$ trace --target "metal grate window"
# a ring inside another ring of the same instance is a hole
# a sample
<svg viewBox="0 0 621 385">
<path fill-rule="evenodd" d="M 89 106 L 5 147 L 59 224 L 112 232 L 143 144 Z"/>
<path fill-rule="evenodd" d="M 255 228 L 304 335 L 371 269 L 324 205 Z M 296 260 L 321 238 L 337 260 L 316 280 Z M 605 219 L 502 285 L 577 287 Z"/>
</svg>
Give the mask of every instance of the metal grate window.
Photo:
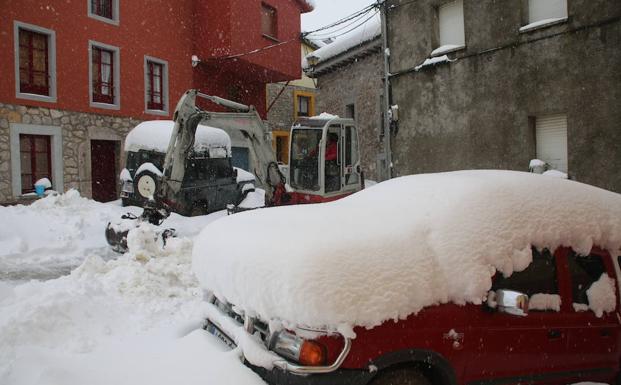
<svg viewBox="0 0 621 385">
<path fill-rule="evenodd" d="M 98 47 L 93 46 L 92 49 L 92 95 L 93 102 L 96 102 L 110 104 L 114 104 L 115 99 L 114 92 L 114 52 Z"/>
<path fill-rule="evenodd" d="M 147 108 L 151 110 L 164 110 L 163 89 L 163 80 L 164 68 L 163 64 L 151 61 L 147 61 Z"/>
<path fill-rule="evenodd" d="M 113 19 L 113 0 L 91 0 L 91 13 L 109 19 Z"/>
<path fill-rule="evenodd" d="M 23 29 L 19 29 L 19 70 L 20 92 L 42 95 L 49 95 L 49 66 L 48 35 Z"/>
</svg>

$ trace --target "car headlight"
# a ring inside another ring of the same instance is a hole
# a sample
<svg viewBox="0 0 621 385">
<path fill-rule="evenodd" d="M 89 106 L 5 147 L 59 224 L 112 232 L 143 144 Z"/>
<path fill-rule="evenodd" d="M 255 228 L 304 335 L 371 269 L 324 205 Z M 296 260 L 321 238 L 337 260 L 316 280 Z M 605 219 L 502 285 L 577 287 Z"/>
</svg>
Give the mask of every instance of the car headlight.
<svg viewBox="0 0 621 385">
<path fill-rule="evenodd" d="M 306 340 L 286 331 L 281 331 L 276 333 L 271 339 L 270 345 L 270 349 L 287 359 L 308 366 L 318 366 L 325 365 L 326 359 L 326 350 L 324 346 L 317 342 L 312 340 Z"/>
</svg>

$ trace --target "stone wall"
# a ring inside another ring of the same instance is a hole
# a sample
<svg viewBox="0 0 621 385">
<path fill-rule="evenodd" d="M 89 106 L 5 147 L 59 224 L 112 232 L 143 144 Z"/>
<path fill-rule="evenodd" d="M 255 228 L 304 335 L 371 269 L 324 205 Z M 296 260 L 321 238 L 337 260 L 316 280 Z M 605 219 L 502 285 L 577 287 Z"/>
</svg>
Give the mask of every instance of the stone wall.
<svg viewBox="0 0 621 385">
<path fill-rule="evenodd" d="M 122 153 L 124 139 L 129 130 L 141 122 L 132 118 L 110 116 L 104 115 L 74 112 L 47 108 L 5 104 L 0 103 L 0 203 L 15 203 L 23 200 L 18 196 L 14 196 L 12 189 L 10 142 L 10 132 L 12 124 L 60 127 L 62 132 L 63 184 L 62 189 L 78 188 L 83 196 L 90 197 L 92 193 L 90 140 L 109 140 L 118 142 L 119 153 L 117 157 L 117 169 L 124 167 L 124 157 L 119 155 Z"/>
<path fill-rule="evenodd" d="M 378 169 L 378 159 L 383 152 L 383 147 L 380 137 L 382 129 L 381 104 L 381 96 L 383 92 L 383 63 L 381 53 L 376 52 L 318 77 L 318 94 L 317 113 L 326 112 L 344 117 L 346 116 L 346 105 L 355 104 L 355 118 L 360 137 L 361 164 L 367 179 L 376 180 L 383 180 L 381 169 Z"/>
<path fill-rule="evenodd" d="M 290 131 L 290 129 L 295 120 L 294 93 L 296 91 L 302 91 L 311 93 L 315 93 L 315 89 L 298 86 L 294 86 L 282 84 L 267 84 L 267 101 L 268 107 L 275 100 L 268 114 L 268 122 L 272 131 Z M 277 96 L 284 86 L 285 88 L 281 95 Z"/>
<path fill-rule="evenodd" d="M 389 35 L 391 51 L 391 72 L 398 74 L 392 78 L 392 101 L 400 106 L 399 132 L 393 144 L 396 175 L 479 168 L 528 170 L 529 160 L 536 156 L 535 131 L 532 122 L 533 117 L 562 113 L 567 115 L 568 161 L 569 176 L 573 179 L 621 193 L 621 111 L 620 107 L 621 93 L 621 2 L 578 0 L 568 2 L 570 18 L 566 22 L 526 32 L 519 32 L 520 26 L 526 24 L 521 2 L 512 2 L 511 6 L 471 0 L 464 1 L 466 48 L 448 55 L 455 61 L 415 70 L 437 45 L 435 9 L 447 0 L 422 0 L 414 3 L 403 0 L 390 0 L 395 5 L 402 3 L 408 6 L 394 7 L 389 16 Z"/>
</svg>

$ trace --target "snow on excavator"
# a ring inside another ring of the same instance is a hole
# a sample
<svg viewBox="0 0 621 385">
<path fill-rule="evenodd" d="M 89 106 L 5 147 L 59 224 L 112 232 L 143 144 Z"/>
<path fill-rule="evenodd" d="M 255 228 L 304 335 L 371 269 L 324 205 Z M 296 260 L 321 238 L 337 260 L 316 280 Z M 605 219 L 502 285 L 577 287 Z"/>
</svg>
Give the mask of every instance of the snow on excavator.
<svg viewBox="0 0 621 385">
<path fill-rule="evenodd" d="M 164 160 L 162 173 L 154 183 L 153 194 L 144 204 L 144 212 L 138 217 L 130 214 L 123 216 L 123 221 L 115 224 L 109 223 L 106 229 L 106 239 L 115 251 L 124 252 L 127 248 L 127 236 L 130 229 L 146 222 L 160 226 L 173 210 L 186 215 L 197 194 L 187 193 L 187 175 L 195 172 L 196 162 L 187 161 L 196 158 L 194 148 L 198 124 L 219 128 L 235 139 L 233 145 L 240 145 L 247 149 L 249 171 L 255 176 L 254 187 L 265 191 L 265 206 L 274 206 L 325 202 L 335 200 L 360 190 L 364 187 L 364 177 L 361 170 L 357 130 L 353 119 L 342 119 L 328 114 L 300 120 L 292 126 L 289 147 L 289 183 L 278 167 L 272 145 L 271 133 L 264 124 L 254 107 L 248 106 L 218 97 L 203 94 L 195 90 L 189 90 L 180 98 L 173 116 L 174 126 Z M 213 112 L 201 110 L 196 104 L 197 96 L 236 112 Z M 244 211 L 243 201 L 232 201 L 229 205 L 229 212 Z M 174 229 L 166 229 L 159 234 L 165 243 L 167 237 L 174 236 Z M 238 195 L 243 197 L 246 191 L 240 191 Z M 237 187 L 247 189 L 247 185 Z"/>
</svg>

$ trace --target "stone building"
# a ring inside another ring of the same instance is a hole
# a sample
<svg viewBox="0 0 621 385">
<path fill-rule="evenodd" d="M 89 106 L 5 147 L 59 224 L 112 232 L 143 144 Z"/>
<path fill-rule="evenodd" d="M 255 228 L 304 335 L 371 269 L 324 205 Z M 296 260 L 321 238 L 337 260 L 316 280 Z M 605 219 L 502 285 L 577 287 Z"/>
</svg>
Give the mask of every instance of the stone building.
<svg viewBox="0 0 621 385">
<path fill-rule="evenodd" d="M 266 86 L 267 100 L 267 121 L 272 131 L 273 139 L 273 146 L 278 162 L 284 165 L 288 164 L 288 147 L 291 127 L 296 120 L 301 117 L 307 117 L 316 115 L 316 88 L 314 80 L 310 78 L 300 70 L 300 78 L 293 81 L 270 84 Z M 318 45 L 314 42 L 307 39 L 302 39 L 301 46 L 301 63 L 305 62 L 305 57 L 317 49 Z"/>
<path fill-rule="evenodd" d="M 79 189 L 82 195 L 101 201 L 115 200 L 118 195 L 118 175 L 124 165 L 123 144 L 127 131 L 143 120 L 171 119 L 177 100 L 188 89 L 194 88 L 206 93 L 235 99 L 245 104 L 253 104 L 265 118 L 266 84 L 298 78 L 301 70 L 296 39 L 300 33 L 300 14 L 312 10 L 312 4 L 304 0 L 249 0 L 242 3 L 231 0 L 168 0 L 146 5 L 145 0 L 86 0 L 59 2 L 33 0 L 8 2 L 0 18 L 0 67 L 2 74 L 0 85 L 0 204 L 22 203 L 34 199 L 34 183 L 41 178 L 49 178 L 55 190 Z"/>
<path fill-rule="evenodd" d="M 401 175 L 462 169 L 499 169 L 528 170 L 530 160 L 538 157 L 578 181 L 621 192 L 621 24 L 621 2 L 604 0 L 526 0 L 507 2 L 471 0 L 389 0 L 388 23 L 392 101 L 399 106 L 398 132 L 393 139 L 394 175 Z"/>
<path fill-rule="evenodd" d="M 383 128 L 382 108 L 383 98 L 383 57 L 381 53 L 381 27 L 379 18 L 374 18 L 350 35 L 317 50 L 307 57 L 309 64 L 306 69 L 307 74 L 317 80 L 318 95 L 317 110 L 341 116 L 355 119 L 359 132 L 361 163 L 367 179 L 379 181 L 387 179 L 385 172 L 382 138 Z"/>
</svg>

